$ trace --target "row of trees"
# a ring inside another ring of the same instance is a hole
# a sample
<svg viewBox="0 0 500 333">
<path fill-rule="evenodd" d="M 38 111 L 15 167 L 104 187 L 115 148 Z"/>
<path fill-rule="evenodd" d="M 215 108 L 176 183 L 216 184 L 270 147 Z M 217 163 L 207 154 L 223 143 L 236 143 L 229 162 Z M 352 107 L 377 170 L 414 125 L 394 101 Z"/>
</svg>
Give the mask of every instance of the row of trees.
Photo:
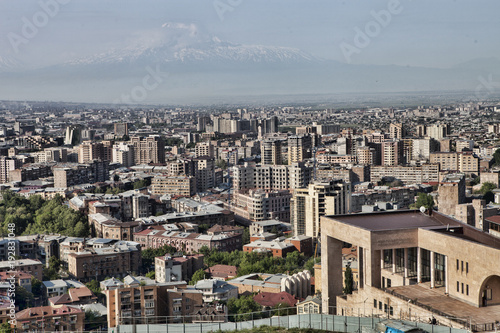
<svg viewBox="0 0 500 333">
<path fill-rule="evenodd" d="M 28 199 L 10 191 L 1 191 L 2 200 L 0 203 L 0 222 L 1 234 L 4 236 L 9 233 L 8 225 L 15 225 L 15 234 L 18 235 L 28 234 L 32 235 L 46 233 L 56 233 L 68 236 L 79 237 L 85 237 L 89 235 L 89 228 L 85 216 L 79 212 L 73 210 L 66 206 L 62 197 L 58 195 L 51 200 L 46 201 L 39 195 L 32 196 Z"/>
<path fill-rule="evenodd" d="M 241 251 L 225 252 L 221 252 L 214 249 L 210 250 L 206 247 L 202 247 L 199 252 L 205 254 L 204 262 L 207 268 L 217 264 L 230 265 L 238 267 L 238 276 L 250 274 L 256 272 L 273 274 L 284 273 L 294 274 L 308 268 L 313 274 L 314 258 L 308 258 L 302 254 L 296 251 L 287 254 L 286 258 L 274 257 L 268 253 L 259 253 L 253 252 L 249 253 Z"/>
</svg>

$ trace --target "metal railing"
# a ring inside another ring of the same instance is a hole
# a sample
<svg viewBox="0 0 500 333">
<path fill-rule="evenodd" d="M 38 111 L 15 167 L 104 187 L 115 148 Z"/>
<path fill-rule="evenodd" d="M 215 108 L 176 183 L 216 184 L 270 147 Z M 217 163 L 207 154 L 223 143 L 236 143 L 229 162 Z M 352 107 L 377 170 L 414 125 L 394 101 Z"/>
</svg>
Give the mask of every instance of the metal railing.
<svg viewBox="0 0 500 333">
<path fill-rule="evenodd" d="M 269 315 L 266 311 L 234 315 L 229 315 L 228 317 L 212 318 L 208 321 L 204 321 L 202 317 L 198 316 L 170 317 L 128 318 L 122 318 L 133 321 L 110 328 L 107 332 L 116 333 L 156 333 L 165 332 L 200 333 L 222 331 L 231 331 L 257 328 L 263 326 L 281 327 L 286 329 L 297 328 L 305 328 L 348 333 L 359 333 L 368 330 L 375 329 L 378 323 L 387 319 L 387 316 L 344 316 L 316 313 L 286 314 L 287 309 L 297 310 L 294 308 L 284 308 L 279 310 L 273 309 Z M 455 328 L 420 322 L 401 320 L 405 324 L 417 327 L 431 333 L 468 333 L 468 326 L 461 328 Z"/>
</svg>

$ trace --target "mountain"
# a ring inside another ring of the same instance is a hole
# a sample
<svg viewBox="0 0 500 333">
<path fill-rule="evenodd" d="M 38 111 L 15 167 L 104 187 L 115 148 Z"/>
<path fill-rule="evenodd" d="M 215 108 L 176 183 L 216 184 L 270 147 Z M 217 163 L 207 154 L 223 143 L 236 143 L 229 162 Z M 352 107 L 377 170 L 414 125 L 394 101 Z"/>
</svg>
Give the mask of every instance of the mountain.
<svg viewBox="0 0 500 333">
<path fill-rule="evenodd" d="M 488 98 L 498 93 L 489 86 L 484 88 L 484 77 L 500 78 L 500 68 L 498 59 L 478 60 L 445 69 L 399 66 L 357 65 L 319 59 L 298 49 L 276 46 L 250 45 L 232 43 L 201 33 L 195 25 L 166 23 L 160 34 L 145 34 L 127 46 L 49 67 L 33 70 L 17 71 L 18 64 L 0 57 L 0 99 L 26 99 L 78 101 L 86 102 L 153 103 L 187 103 L 202 100 L 223 100 L 230 97 L 287 95 L 359 93 L 370 93 L 463 91 L 463 99 L 477 99 L 478 88 L 481 98 Z"/>
<path fill-rule="evenodd" d="M 0 56 L 0 73 L 5 72 L 10 72 L 20 70 L 21 66 L 21 63 L 9 57 L 4 57 Z"/>
</svg>

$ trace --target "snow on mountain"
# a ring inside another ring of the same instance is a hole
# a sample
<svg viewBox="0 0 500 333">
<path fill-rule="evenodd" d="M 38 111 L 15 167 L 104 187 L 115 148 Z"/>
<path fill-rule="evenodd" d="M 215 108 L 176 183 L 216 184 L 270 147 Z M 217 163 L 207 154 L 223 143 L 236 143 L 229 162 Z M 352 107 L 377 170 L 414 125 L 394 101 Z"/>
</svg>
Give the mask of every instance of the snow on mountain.
<svg viewBox="0 0 500 333">
<path fill-rule="evenodd" d="M 210 63 L 214 62 L 223 63 L 286 63 L 309 62 L 316 60 L 312 56 L 295 48 L 257 45 L 245 45 L 226 42 L 216 37 L 202 36 L 193 25 L 175 25 L 170 23 L 162 25 L 167 31 L 159 36 L 153 37 L 149 36 L 121 49 L 113 49 L 103 53 L 69 62 L 65 65 L 101 65 L 155 63 L 170 63 L 174 62 L 187 63 Z"/>
<path fill-rule="evenodd" d="M 19 62 L 13 59 L 8 57 L 4 57 L 0 56 L 0 72 L 3 72 L 14 71 L 20 68 L 21 67 Z"/>
</svg>

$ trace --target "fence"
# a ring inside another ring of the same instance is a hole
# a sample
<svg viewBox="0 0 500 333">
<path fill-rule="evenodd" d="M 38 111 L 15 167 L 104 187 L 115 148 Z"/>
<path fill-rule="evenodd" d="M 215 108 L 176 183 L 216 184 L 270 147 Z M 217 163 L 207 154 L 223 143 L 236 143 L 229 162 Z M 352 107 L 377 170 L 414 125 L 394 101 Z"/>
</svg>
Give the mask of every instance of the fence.
<svg viewBox="0 0 500 333">
<path fill-rule="evenodd" d="M 112 333 L 180 333 L 200 333 L 222 331 L 228 331 L 257 328 L 264 325 L 289 329 L 290 328 L 310 328 L 322 330 L 349 333 L 358 333 L 366 331 L 368 329 L 374 329 L 379 322 L 385 320 L 385 318 L 340 316 L 323 314 L 304 314 L 285 316 L 274 316 L 269 318 L 235 322 L 219 322 L 217 323 L 211 322 L 168 324 L 142 324 L 120 325 L 116 328 L 108 330 Z M 466 333 L 468 330 L 421 323 L 416 322 L 402 321 L 406 324 L 415 326 L 431 333 Z"/>
</svg>

